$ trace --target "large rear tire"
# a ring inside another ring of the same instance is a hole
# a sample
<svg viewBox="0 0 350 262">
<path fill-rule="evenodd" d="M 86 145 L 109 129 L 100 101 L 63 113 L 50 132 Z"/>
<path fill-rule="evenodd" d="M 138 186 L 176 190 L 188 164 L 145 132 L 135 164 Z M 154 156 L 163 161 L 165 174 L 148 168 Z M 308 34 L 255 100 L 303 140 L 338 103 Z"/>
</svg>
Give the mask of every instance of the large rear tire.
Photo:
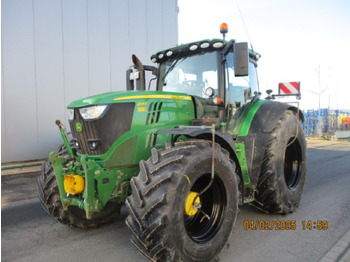
<svg viewBox="0 0 350 262">
<path fill-rule="evenodd" d="M 281 118 L 276 125 L 270 136 L 269 142 L 265 154 L 264 160 L 262 164 L 261 175 L 258 182 L 254 205 L 265 212 L 274 213 L 282 213 L 284 214 L 294 212 L 298 206 L 300 201 L 306 176 L 307 163 L 306 148 L 306 140 L 298 118 L 294 112 L 288 110 L 283 113 Z"/>
<path fill-rule="evenodd" d="M 211 142 L 203 140 L 189 140 L 175 143 L 174 147 L 169 146 L 159 151 L 152 149 L 152 157 L 147 161 L 140 161 L 140 172 L 138 176 L 131 179 L 132 195 L 127 199 L 126 204 L 130 214 L 126 219 L 126 223 L 132 233 L 131 240 L 141 253 L 153 261 L 210 261 L 217 257 L 224 246 L 232 230 L 238 210 L 238 189 L 234 163 L 230 161 L 228 152 L 215 143 L 215 175 L 212 183 L 208 190 L 200 194 L 208 185 L 211 179 Z M 185 210 L 185 204 L 192 205 L 195 201 L 192 194 L 199 194 L 197 201 L 201 207 L 192 209 L 191 213 Z"/>
<path fill-rule="evenodd" d="M 46 212 L 60 223 L 67 225 L 71 227 L 76 227 L 84 229 L 95 228 L 103 224 L 110 223 L 116 216 L 119 212 L 120 206 L 114 203 L 110 202 L 104 207 L 102 211 L 93 214 L 92 219 L 86 219 L 85 211 L 75 206 L 70 206 L 67 211 L 64 210 L 62 205 L 58 187 L 54 171 L 51 162 L 48 160 L 43 163 L 41 173 L 38 178 L 38 188 L 37 193 L 43 207 Z M 65 147 L 61 146 L 58 151 L 57 155 L 64 157 L 67 162 L 71 160 Z"/>
</svg>

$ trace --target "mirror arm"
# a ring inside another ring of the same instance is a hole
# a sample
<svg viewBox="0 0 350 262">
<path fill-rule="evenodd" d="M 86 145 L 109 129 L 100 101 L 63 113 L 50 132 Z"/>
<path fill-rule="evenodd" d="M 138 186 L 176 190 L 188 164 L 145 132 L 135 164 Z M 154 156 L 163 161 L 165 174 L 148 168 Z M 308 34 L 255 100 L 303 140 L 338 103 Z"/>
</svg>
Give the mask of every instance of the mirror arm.
<svg viewBox="0 0 350 262">
<path fill-rule="evenodd" d="M 231 51 L 235 42 L 234 40 L 230 40 L 226 45 L 224 49 L 222 50 L 223 60 L 223 61 L 227 59 L 226 58 L 227 54 Z"/>
</svg>

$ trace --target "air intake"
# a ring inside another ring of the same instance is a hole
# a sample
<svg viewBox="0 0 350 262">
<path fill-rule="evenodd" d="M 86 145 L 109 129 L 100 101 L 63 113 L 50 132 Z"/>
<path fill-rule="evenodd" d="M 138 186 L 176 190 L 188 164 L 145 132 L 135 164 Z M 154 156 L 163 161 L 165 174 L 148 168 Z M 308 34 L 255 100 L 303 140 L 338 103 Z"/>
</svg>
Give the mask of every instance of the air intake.
<svg viewBox="0 0 350 262">
<path fill-rule="evenodd" d="M 147 118 L 146 119 L 146 125 L 158 123 L 160 115 L 163 102 L 153 102 L 151 103 L 150 104 L 148 110 Z"/>
</svg>

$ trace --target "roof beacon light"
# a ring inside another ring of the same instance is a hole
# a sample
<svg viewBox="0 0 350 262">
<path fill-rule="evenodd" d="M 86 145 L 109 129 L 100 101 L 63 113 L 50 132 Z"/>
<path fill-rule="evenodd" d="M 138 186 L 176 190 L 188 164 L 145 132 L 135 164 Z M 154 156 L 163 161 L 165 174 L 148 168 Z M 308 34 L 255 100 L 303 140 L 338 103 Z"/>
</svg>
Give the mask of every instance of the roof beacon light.
<svg viewBox="0 0 350 262">
<path fill-rule="evenodd" d="M 225 36 L 228 31 L 228 27 L 226 23 L 222 23 L 220 26 L 220 33 L 224 34 L 223 35 L 223 39 L 225 42 Z"/>
</svg>

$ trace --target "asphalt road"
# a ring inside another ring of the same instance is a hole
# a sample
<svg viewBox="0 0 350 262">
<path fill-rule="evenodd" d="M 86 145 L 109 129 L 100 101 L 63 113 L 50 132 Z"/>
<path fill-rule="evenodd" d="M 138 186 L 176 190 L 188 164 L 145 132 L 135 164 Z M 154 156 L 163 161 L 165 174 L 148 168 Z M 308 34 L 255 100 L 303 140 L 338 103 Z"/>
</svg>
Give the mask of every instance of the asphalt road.
<svg viewBox="0 0 350 262">
<path fill-rule="evenodd" d="M 224 249 L 220 256 L 221 262 L 241 261 L 319 261 L 337 242 L 350 228 L 350 142 L 308 140 L 308 173 L 300 206 L 295 213 L 288 215 L 272 215 L 263 213 L 248 205 L 242 207 L 229 241 L 230 245 Z M 35 180 L 37 173 L 25 175 L 2 176 L 1 245 L 1 261 L 48 261 L 52 262 L 65 261 L 146 261 L 129 241 L 129 232 L 124 223 L 125 214 L 118 219 L 112 224 L 93 230 L 85 231 L 64 226 L 52 219 L 41 207 L 35 196 Z M 244 221 L 269 221 L 295 221 L 296 230 L 244 230 Z M 327 221 L 328 225 L 326 230 L 310 229 L 303 229 L 303 221 L 320 221 Z"/>
</svg>

